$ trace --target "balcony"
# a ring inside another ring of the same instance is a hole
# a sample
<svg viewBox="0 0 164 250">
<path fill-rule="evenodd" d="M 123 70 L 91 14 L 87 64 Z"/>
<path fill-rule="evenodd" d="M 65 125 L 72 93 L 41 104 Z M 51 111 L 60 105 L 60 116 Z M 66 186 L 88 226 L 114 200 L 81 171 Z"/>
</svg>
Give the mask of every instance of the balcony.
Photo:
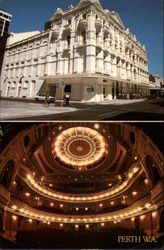
<svg viewBox="0 0 164 250">
<path fill-rule="evenodd" d="M 54 38 L 58 37 L 59 33 L 59 29 L 54 29 L 52 32 L 52 37 Z"/>
<path fill-rule="evenodd" d="M 81 30 L 85 30 L 87 28 L 88 24 L 87 20 L 83 19 L 82 18 L 79 22 L 78 28 Z"/>
<path fill-rule="evenodd" d="M 1 202 L 6 205 L 10 202 L 10 193 L 1 183 L 0 188 L 0 202 Z"/>
<path fill-rule="evenodd" d="M 71 28 L 70 24 L 68 24 L 64 26 L 63 33 L 68 34 L 72 33 L 71 32 Z"/>
<path fill-rule="evenodd" d="M 104 26 L 104 35 L 107 36 L 110 32 L 110 30 L 108 29 L 110 29 L 108 25 L 106 23 Z"/>
<path fill-rule="evenodd" d="M 96 30 L 100 32 L 100 31 L 102 28 L 102 21 L 98 19 L 95 21 L 95 26 Z"/>
<path fill-rule="evenodd" d="M 80 41 L 82 42 L 77 43 L 77 48 L 82 48 L 86 47 L 86 42 L 84 41 Z"/>
<path fill-rule="evenodd" d="M 70 48 L 70 43 L 66 42 L 64 45 L 63 51 L 65 52 L 69 52 Z"/>
</svg>

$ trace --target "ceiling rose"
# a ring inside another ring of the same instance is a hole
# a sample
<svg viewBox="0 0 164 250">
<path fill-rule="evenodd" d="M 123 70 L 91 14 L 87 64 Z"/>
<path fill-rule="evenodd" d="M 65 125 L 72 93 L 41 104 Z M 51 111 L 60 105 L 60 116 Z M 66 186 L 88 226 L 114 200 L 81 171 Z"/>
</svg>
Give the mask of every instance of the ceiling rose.
<svg viewBox="0 0 164 250">
<path fill-rule="evenodd" d="M 59 161 L 63 162 L 65 166 L 72 166 L 74 169 L 79 170 L 85 170 L 85 169 L 97 166 L 99 162 L 102 162 L 107 157 L 108 153 L 108 144 L 105 138 L 97 131 L 93 129 L 84 127 L 74 127 L 65 130 L 58 135 L 53 141 L 52 146 L 52 152 L 54 159 L 58 158 L 60 160 Z"/>
</svg>

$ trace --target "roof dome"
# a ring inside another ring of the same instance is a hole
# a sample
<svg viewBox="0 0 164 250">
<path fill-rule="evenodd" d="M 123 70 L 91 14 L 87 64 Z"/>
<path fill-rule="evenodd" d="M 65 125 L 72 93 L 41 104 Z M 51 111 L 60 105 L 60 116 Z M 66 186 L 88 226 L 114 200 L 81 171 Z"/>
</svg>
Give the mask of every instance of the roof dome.
<svg viewBox="0 0 164 250">
<path fill-rule="evenodd" d="M 99 0 L 80 0 L 80 3 L 78 4 L 87 3 L 88 2 L 89 4 L 89 2 L 97 4 L 101 5 L 100 4 Z"/>
</svg>

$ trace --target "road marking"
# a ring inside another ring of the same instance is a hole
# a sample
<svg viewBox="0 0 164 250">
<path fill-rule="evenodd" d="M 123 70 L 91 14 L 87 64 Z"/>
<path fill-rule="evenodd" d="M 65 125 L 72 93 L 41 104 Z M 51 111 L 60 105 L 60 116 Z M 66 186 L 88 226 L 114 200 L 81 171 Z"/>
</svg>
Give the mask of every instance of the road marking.
<svg viewBox="0 0 164 250">
<path fill-rule="evenodd" d="M 127 112 L 123 111 L 125 112 L 115 111 L 109 113 L 98 115 L 98 117 L 105 117 L 112 114 L 122 114 Z"/>
</svg>

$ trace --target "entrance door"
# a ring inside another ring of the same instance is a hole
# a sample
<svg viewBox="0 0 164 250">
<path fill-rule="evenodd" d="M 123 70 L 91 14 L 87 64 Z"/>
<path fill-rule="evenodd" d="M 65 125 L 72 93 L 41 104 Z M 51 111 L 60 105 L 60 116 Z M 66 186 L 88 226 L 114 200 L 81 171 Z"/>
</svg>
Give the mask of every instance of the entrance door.
<svg viewBox="0 0 164 250">
<path fill-rule="evenodd" d="M 107 95 L 106 86 L 103 86 L 103 95 L 105 99 Z"/>
<path fill-rule="evenodd" d="M 116 98 L 119 99 L 119 82 L 117 82 L 116 85 Z"/>
<path fill-rule="evenodd" d="M 7 87 L 6 97 L 8 97 L 10 90 L 10 86 Z"/>
</svg>

